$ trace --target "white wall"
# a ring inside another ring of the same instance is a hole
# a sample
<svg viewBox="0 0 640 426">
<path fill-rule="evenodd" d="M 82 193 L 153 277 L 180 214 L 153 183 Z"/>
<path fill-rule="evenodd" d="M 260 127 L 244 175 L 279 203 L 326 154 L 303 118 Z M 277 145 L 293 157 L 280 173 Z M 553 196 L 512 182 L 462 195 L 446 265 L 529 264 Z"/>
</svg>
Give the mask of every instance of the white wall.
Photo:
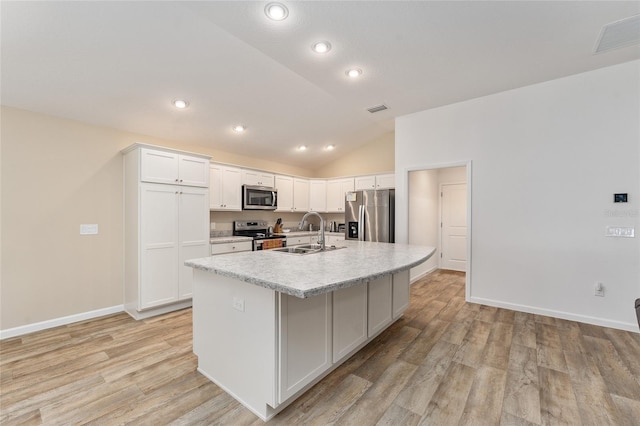
<svg viewBox="0 0 640 426">
<path fill-rule="evenodd" d="M 401 117 L 396 120 L 396 187 L 398 223 L 406 223 L 408 215 L 407 189 L 408 171 L 472 160 L 472 213 L 470 282 L 467 290 L 470 301 L 637 331 L 633 300 L 640 296 L 640 238 L 612 238 L 604 236 L 605 225 L 635 226 L 637 235 L 640 230 L 640 60 Z M 625 205 L 612 204 L 615 192 L 628 192 L 630 202 Z M 606 297 L 593 296 L 596 281 L 604 282 Z M 397 228 L 397 241 L 408 241 L 407 230 L 401 226 Z"/>
</svg>

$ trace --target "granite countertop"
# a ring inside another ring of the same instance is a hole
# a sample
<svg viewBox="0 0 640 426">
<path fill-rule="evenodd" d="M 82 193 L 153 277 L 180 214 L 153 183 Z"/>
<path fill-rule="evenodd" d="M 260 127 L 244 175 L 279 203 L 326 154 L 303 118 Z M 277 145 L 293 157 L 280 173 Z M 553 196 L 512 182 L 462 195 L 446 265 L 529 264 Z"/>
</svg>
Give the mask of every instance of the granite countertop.
<svg viewBox="0 0 640 426">
<path fill-rule="evenodd" d="M 210 244 L 218 244 L 229 243 L 246 241 L 250 241 L 254 240 L 250 237 L 240 236 L 222 236 L 220 237 L 214 237 L 210 238 Z"/>
<path fill-rule="evenodd" d="M 226 254 L 204 258 L 187 260 L 184 265 L 201 270 L 233 278 L 301 298 L 327 293 L 340 288 L 344 288 L 414 267 L 426 261 L 435 251 L 435 247 L 355 241 L 344 241 L 339 244 L 347 248 L 305 255 L 277 252 L 272 250 Z"/>
</svg>

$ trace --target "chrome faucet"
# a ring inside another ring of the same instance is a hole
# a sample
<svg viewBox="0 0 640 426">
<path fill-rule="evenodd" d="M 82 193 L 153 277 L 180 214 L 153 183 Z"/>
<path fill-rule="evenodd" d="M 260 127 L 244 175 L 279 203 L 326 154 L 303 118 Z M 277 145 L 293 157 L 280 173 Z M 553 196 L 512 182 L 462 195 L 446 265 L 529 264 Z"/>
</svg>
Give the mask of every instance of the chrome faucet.
<svg viewBox="0 0 640 426">
<path fill-rule="evenodd" d="M 305 222 L 309 215 L 314 215 L 318 217 L 321 221 L 320 226 L 320 237 L 318 241 L 321 247 L 321 250 L 324 251 L 325 249 L 325 225 L 324 220 L 320 214 L 314 211 L 309 211 L 304 215 L 299 224 L 298 229 L 303 230 Z"/>
</svg>

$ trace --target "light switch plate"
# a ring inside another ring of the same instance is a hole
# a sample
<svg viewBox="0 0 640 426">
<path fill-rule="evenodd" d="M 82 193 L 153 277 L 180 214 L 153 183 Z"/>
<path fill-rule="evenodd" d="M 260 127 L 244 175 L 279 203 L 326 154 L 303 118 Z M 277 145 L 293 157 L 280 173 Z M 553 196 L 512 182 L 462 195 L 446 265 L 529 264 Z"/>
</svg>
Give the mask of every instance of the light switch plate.
<svg viewBox="0 0 640 426">
<path fill-rule="evenodd" d="M 234 295 L 233 299 L 233 303 L 232 304 L 233 308 L 241 312 L 244 312 L 245 308 L 244 304 L 244 300 L 243 298 L 235 297 Z"/>
<path fill-rule="evenodd" d="M 605 236 L 610 237 L 618 237 L 635 238 L 635 231 L 634 227 L 622 227 L 606 226 Z"/>
<path fill-rule="evenodd" d="M 98 234 L 98 224 L 81 224 L 80 227 L 80 235 L 94 235 Z"/>
</svg>

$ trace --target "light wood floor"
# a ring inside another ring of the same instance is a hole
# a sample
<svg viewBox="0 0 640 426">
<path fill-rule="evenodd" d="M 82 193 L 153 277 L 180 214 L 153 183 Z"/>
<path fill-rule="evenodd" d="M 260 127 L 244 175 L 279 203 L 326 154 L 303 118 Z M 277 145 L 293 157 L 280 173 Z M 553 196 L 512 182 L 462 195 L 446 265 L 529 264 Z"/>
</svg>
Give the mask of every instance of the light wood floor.
<svg viewBox="0 0 640 426">
<path fill-rule="evenodd" d="M 464 302 L 464 274 L 440 271 L 413 285 L 410 307 L 403 318 L 273 419 L 269 424 L 425 425 L 539 425 L 543 424 L 640 425 L 640 334 L 626 332 Z M 196 371 L 196 359 L 191 350 L 191 309 L 137 322 L 123 313 L 2 341 L 0 347 L 1 424 L 179 424 L 263 424 L 260 420 Z"/>
</svg>

